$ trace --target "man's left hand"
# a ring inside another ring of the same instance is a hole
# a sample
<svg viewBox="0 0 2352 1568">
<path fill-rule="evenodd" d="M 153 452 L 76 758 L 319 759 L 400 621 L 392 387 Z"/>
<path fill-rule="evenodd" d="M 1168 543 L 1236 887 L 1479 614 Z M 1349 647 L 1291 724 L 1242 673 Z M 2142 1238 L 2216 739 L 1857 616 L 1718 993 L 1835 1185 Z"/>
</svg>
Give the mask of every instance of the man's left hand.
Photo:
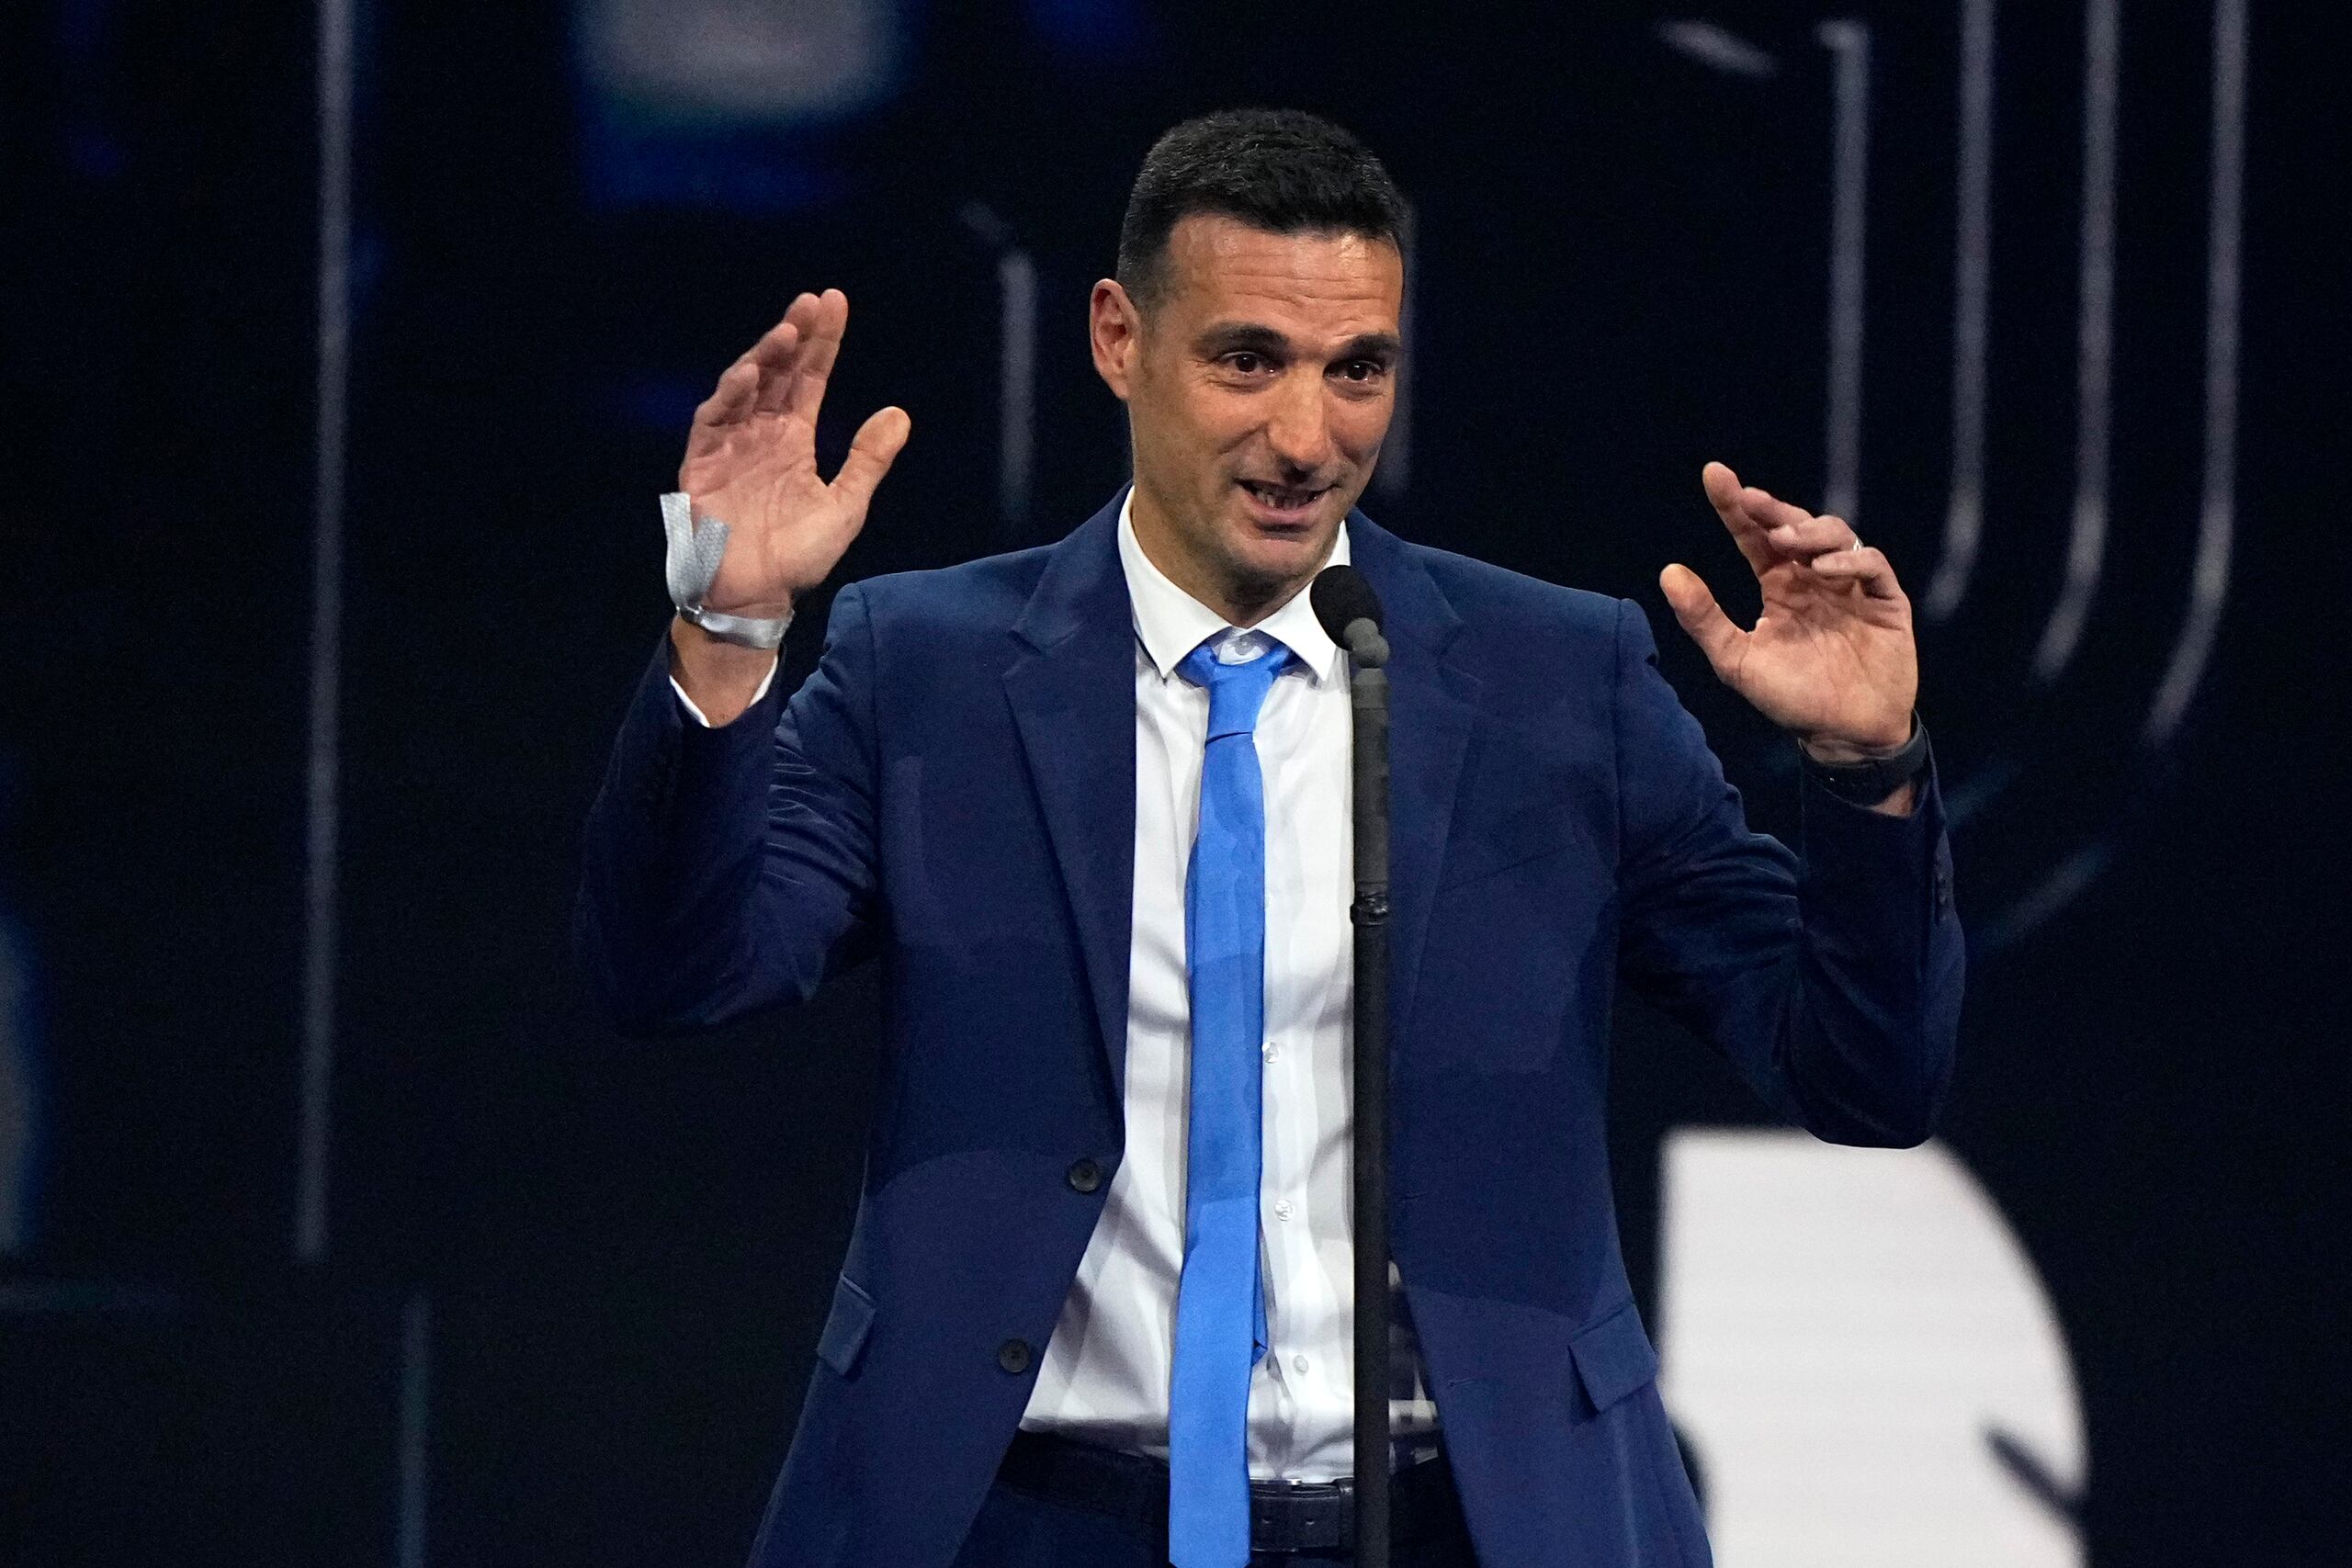
<svg viewBox="0 0 2352 1568">
<path fill-rule="evenodd" d="M 1815 516 L 1756 487 L 1743 488 L 1728 467 L 1715 461 L 1702 473 L 1705 492 L 1757 577 L 1763 605 L 1752 630 L 1743 631 L 1729 618 L 1698 574 L 1679 563 L 1664 569 L 1659 584 L 1683 628 L 1703 650 L 1718 677 L 1776 724 L 1794 734 L 1815 758 L 1831 763 L 1891 753 L 1908 741 L 1918 685 L 1911 606 L 1883 553 L 1860 545 L 1853 528 L 1837 516 Z"/>
</svg>

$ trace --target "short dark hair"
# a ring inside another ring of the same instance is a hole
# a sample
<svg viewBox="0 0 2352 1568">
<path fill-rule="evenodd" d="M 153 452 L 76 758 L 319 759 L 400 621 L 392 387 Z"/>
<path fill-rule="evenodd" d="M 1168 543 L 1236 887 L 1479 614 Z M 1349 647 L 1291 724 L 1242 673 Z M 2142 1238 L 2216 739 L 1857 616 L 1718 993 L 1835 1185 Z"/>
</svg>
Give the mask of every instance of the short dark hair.
<svg viewBox="0 0 2352 1568">
<path fill-rule="evenodd" d="M 1152 304 L 1164 288 L 1169 237 L 1179 221 L 1195 214 L 1220 214 L 1269 232 L 1352 234 L 1388 242 L 1402 249 L 1409 220 L 1407 204 L 1380 161 L 1350 132 L 1327 119 L 1298 110 L 1241 109 L 1220 111 L 1185 121 L 1164 133 L 1148 152 L 1133 186 L 1122 225 L 1115 276 L 1139 304 Z"/>
</svg>

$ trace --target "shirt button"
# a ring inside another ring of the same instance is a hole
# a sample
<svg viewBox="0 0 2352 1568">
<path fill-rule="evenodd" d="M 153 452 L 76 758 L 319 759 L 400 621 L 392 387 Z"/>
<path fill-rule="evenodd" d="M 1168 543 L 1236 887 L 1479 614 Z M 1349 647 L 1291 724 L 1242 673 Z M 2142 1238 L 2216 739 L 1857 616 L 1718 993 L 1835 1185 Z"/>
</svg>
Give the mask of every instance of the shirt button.
<svg viewBox="0 0 2352 1568">
<path fill-rule="evenodd" d="M 1272 1208 L 1277 1219 L 1286 1221 L 1292 1217 L 1293 1206 L 1289 1200 L 1282 1199 L 1275 1201 Z"/>
<path fill-rule="evenodd" d="M 1294 1356 L 1292 1362 L 1293 1370 L 1301 1374 L 1305 1374 L 1308 1370 L 1308 1359 L 1302 1354 Z"/>
<path fill-rule="evenodd" d="M 1270 1041 L 1265 1043 L 1262 1047 L 1262 1057 L 1265 1062 L 1272 1063 L 1277 1059 L 1279 1053 L 1279 1048 L 1276 1043 Z"/>
<path fill-rule="evenodd" d="M 1016 1375 L 1025 1372 L 1032 1360 L 1032 1348 L 1026 1342 L 1018 1338 L 1009 1338 L 1001 1344 L 997 1354 L 998 1364 L 1007 1373 Z"/>
<path fill-rule="evenodd" d="M 1102 1171 L 1098 1164 L 1090 1158 L 1081 1158 L 1069 1167 L 1066 1174 L 1067 1184 L 1074 1190 L 1082 1194 L 1091 1194 L 1099 1189 L 1102 1183 Z"/>
</svg>

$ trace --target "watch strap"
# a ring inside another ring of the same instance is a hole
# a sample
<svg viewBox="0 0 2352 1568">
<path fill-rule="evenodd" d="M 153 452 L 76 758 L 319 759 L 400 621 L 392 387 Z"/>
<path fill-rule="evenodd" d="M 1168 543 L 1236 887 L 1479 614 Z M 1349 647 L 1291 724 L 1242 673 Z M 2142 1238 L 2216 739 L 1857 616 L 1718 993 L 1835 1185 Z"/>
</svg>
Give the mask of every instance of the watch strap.
<svg viewBox="0 0 2352 1568">
<path fill-rule="evenodd" d="M 678 615 L 716 638 L 756 649 L 772 650 L 780 646 L 790 621 L 790 616 L 771 619 L 736 616 L 684 605 L 675 606 Z"/>
<path fill-rule="evenodd" d="M 716 576 L 729 536 L 729 525 L 715 517 L 695 518 L 690 495 L 673 491 L 660 497 L 666 545 L 665 578 L 672 603 L 679 616 L 719 639 L 760 650 L 778 648 L 791 619 L 790 615 L 775 618 L 740 616 L 705 609 L 703 600 Z"/>
<path fill-rule="evenodd" d="M 1828 793 L 1848 803 L 1867 807 L 1879 805 L 1926 772 L 1931 756 L 1927 730 L 1915 711 L 1910 738 L 1901 749 L 1885 756 L 1842 763 L 1823 762 L 1799 744 L 1798 749 L 1804 770 Z"/>
</svg>

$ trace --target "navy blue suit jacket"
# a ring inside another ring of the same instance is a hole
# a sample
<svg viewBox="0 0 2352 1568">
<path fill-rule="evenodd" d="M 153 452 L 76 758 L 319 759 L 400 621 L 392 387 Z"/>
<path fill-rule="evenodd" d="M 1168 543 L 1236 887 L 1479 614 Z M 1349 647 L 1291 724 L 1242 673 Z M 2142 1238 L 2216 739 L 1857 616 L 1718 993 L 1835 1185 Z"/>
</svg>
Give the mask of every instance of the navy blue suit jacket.
<svg viewBox="0 0 2352 1568">
<path fill-rule="evenodd" d="M 808 996 L 830 972 L 870 955 L 884 964 L 885 1057 L 858 1216 L 798 1427 L 752 1557 L 757 1568 L 845 1564 L 943 1568 L 957 1551 L 1028 1400 L 1046 1345 L 1109 1189 L 1069 1179 L 1081 1159 L 1112 1172 L 1121 1158 L 1135 789 L 1134 649 L 1114 503 L 1056 546 L 848 586 L 836 598 L 820 666 L 787 702 L 778 692 L 715 730 L 684 721 L 658 654 L 628 716 L 590 824 L 579 933 L 588 964 L 626 1028 L 688 1032 Z M 1931 781 L 1908 818 L 1870 814 L 1806 785 L 1803 858 L 1751 831 L 1702 734 L 1660 674 L 1641 610 L 1406 542 L 1354 514 L 1352 557 L 1385 604 L 1393 656 L 1393 1248 L 1480 1558 L 1510 1568 L 1705 1563 L 1709 1553 L 1619 1252 L 1603 1126 L 1610 1015 L 1620 977 L 1720 1048 L 1778 1113 L 1837 1142 L 1908 1145 L 1925 1137 L 1950 1076 L 1963 967 L 1939 804 Z"/>
</svg>

